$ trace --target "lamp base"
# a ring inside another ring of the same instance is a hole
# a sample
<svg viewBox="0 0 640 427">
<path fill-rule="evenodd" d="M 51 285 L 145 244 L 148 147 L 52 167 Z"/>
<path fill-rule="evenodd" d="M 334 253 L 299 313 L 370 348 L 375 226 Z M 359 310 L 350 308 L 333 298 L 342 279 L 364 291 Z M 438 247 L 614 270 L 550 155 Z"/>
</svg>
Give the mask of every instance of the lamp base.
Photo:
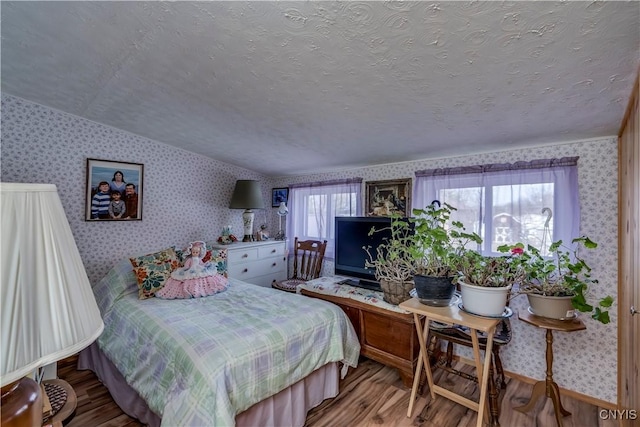
<svg viewBox="0 0 640 427">
<path fill-rule="evenodd" d="M 253 241 L 253 232 L 254 212 L 247 208 L 242 215 L 244 230 L 244 236 L 242 242 L 248 242 Z"/>
<path fill-rule="evenodd" d="M 43 404 L 41 388 L 33 379 L 25 377 L 15 382 L 9 384 L 1 388 L 1 423 L 2 427 L 38 426 L 42 424 L 42 414 Z"/>
</svg>

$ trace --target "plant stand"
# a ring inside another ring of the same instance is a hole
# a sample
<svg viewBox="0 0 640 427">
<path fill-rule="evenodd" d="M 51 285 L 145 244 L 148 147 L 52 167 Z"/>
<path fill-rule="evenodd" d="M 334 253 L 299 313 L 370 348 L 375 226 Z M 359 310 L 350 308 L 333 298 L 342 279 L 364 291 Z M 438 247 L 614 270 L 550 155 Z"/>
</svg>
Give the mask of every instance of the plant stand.
<svg viewBox="0 0 640 427">
<path fill-rule="evenodd" d="M 484 420 L 489 421 L 485 411 L 490 370 L 493 339 L 499 319 L 491 319 L 464 313 L 455 305 L 444 307 L 434 307 L 421 304 L 416 298 L 412 298 L 399 304 L 400 308 L 413 313 L 416 330 L 420 345 L 420 351 L 407 413 L 407 417 L 411 417 L 421 374 L 424 365 L 428 382 L 431 399 L 435 399 L 437 395 L 445 397 L 478 413 L 476 427 L 482 427 Z M 429 326 L 431 321 L 456 324 L 468 327 L 470 332 L 473 347 L 474 359 L 479 389 L 479 398 L 478 402 L 457 394 L 444 387 L 434 384 L 426 343 L 429 337 Z M 486 336 L 486 349 L 482 358 L 479 341 L 478 332 L 484 332 Z M 424 327 L 421 328 L 421 319 L 424 315 Z"/>
<path fill-rule="evenodd" d="M 527 323 L 546 330 L 546 361 L 547 367 L 545 380 L 536 382 L 533 388 L 532 394 L 527 404 L 523 406 L 514 408 L 514 409 L 524 413 L 533 409 L 538 399 L 544 394 L 552 400 L 557 423 L 559 427 L 563 427 L 562 418 L 572 414 L 562 406 L 560 398 L 560 393 L 558 385 L 553 380 L 552 366 L 553 364 L 553 338 L 552 331 L 572 332 L 587 329 L 582 321 L 578 319 L 573 319 L 570 321 L 564 321 L 544 318 L 530 314 L 527 310 L 518 314 L 519 319 Z"/>
</svg>

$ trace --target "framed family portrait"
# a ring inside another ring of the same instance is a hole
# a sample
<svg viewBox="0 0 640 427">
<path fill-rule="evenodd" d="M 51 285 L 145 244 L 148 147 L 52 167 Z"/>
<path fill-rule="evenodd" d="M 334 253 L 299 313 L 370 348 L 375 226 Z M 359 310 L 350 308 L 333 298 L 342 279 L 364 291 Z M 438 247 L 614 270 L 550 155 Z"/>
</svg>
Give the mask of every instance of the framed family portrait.
<svg viewBox="0 0 640 427">
<path fill-rule="evenodd" d="M 366 182 L 366 216 L 389 216 L 396 214 L 406 217 L 410 216 L 411 212 L 411 177 L 406 179 L 375 181 Z"/>
<path fill-rule="evenodd" d="M 144 164 L 94 159 L 87 159 L 86 170 L 86 187 L 85 220 L 90 221 L 129 221 L 142 219 L 143 173 Z"/>
<path fill-rule="evenodd" d="M 277 207 L 279 206 L 281 202 L 288 203 L 288 199 L 289 189 L 287 188 L 273 188 L 272 191 L 272 207 Z"/>
</svg>

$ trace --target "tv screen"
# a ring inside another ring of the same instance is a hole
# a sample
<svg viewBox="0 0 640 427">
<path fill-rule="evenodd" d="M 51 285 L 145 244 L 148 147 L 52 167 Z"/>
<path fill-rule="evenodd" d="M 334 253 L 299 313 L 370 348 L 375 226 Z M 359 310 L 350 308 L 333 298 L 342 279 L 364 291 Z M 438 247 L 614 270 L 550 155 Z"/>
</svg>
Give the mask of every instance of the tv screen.
<svg viewBox="0 0 640 427">
<path fill-rule="evenodd" d="M 391 236 L 390 230 L 385 230 L 368 235 L 373 226 L 377 230 L 389 227 L 391 223 L 391 218 L 385 217 L 335 217 L 335 274 L 358 279 L 346 282 L 351 285 L 365 287 L 371 289 L 381 289 L 375 278 L 375 269 L 365 267 L 365 261 L 369 258 L 363 247 L 370 246 L 370 252 L 375 258 L 377 246 L 386 238 Z"/>
</svg>

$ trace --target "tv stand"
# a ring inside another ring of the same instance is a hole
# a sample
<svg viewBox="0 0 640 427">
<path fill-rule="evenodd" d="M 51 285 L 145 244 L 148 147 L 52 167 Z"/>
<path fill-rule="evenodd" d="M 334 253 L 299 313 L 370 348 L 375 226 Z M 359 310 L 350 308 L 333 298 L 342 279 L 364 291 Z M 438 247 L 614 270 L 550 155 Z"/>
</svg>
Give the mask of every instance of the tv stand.
<svg viewBox="0 0 640 427">
<path fill-rule="evenodd" d="M 376 291 L 383 291 L 379 283 L 360 279 L 361 280 L 355 279 L 345 279 L 337 284 L 352 286 Z"/>
</svg>

